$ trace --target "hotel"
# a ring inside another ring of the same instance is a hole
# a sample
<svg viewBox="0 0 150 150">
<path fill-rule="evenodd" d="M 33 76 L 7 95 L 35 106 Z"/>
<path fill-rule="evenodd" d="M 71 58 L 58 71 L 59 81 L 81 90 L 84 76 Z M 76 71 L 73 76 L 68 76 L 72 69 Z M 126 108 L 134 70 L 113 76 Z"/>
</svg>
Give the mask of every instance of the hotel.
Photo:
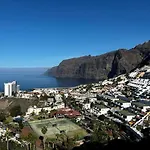
<svg viewBox="0 0 150 150">
<path fill-rule="evenodd" d="M 19 91 L 18 90 L 19 84 L 18 86 L 16 81 L 15 81 L 8 83 L 4 83 L 4 96 L 8 96 L 9 97 L 14 96 L 15 93 Z"/>
</svg>

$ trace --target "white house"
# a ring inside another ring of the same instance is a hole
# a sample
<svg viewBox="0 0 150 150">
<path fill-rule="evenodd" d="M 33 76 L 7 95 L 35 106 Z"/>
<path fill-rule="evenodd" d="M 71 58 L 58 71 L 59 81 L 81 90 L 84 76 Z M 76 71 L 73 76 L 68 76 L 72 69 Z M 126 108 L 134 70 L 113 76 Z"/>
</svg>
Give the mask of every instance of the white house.
<svg viewBox="0 0 150 150">
<path fill-rule="evenodd" d="M 91 110 L 93 114 L 97 115 L 98 116 L 102 115 L 107 114 L 107 112 L 111 109 L 109 108 L 104 105 L 95 105 Z"/>
<path fill-rule="evenodd" d="M 131 106 L 131 102 L 120 100 L 118 100 L 114 102 L 115 104 L 123 108 L 127 108 Z"/>
<path fill-rule="evenodd" d="M 134 78 L 137 76 L 138 72 L 131 72 L 129 75 L 129 77 Z"/>
<path fill-rule="evenodd" d="M 98 99 L 94 97 L 90 97 L 89 100 L 89 102 L 93 103 L 91 102 L 95 103 L 97 100 Z"/>
<path fill-rule="evenodd" d="M 111 84 L 109 85 L 113 84 L 113 81 L 105 80 L 102 82 L 102 85 L 108 85 Z"/>
<path fill-rule="evenodd" d="M 144 103 L 138 102 L 133 102 L 132 105 L 133 108 L 137 110 L 142 112 L 146 112 L 148 110 L 146 109 L 150 109 L 150 105 Z"/>
<path fill-rule="evenodd" d="M 62 96 L 60 94 L 56 94 L 55 97 L 56 101 L 58 102 L 62 102 Z"/>
<path fill-rule="evenodd" d="M 105 100 L 105 99 L 108 100 L 112 101 L 112 102 L 120 100 L 117 98 L 112 96 L 106 95 L 101 95 L 103 96 L 99 95 L 100 97 L 101 98 Z"/>
<path fill-rule="evenodd" d="M 91 109 L 91 103 L 87 103 L 85 104 L 84 104 L 83 108 L 87 110 L 90 109 Z"/>
<path fill-rule="evenodd" d="M 132 120 L 136 115 L 125 110 L 123 110 L 119 112 L 119 116 L 124 120 L 128 122 Z"/>
<path fill-rule="evenodd" d="M 33 97 L 33 94 L 31 93 L 19 93 L 18 92 L 17 97 L 28 99 Z"/>
</svg>

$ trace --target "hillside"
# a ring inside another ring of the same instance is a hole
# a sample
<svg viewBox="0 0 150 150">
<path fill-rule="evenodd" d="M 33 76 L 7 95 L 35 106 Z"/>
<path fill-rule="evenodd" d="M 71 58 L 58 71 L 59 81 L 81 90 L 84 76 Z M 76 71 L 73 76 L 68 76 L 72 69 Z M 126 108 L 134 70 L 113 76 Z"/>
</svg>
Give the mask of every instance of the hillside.
<svg viewBox="0 0 150 150">
<path fill-rule="evenodd" d="M 52 68 L 47 71 L 47 74 L 58 78 L 77 78 L 92 79 L 96 79 L 100 80 L 117 76 L 121 74 L 128 73 L 137 67 L 140 67 L 145 64 L 150 64 L 150 41 L 149 41 L 142 44 L 140 44 L 129 50 L 125 49 L 121 49 L 107 53 L 97 56 L 85 56 L 77 58 L 67 59 L 69 60 L 64 60 L 57 66 Z"/>
</svg>

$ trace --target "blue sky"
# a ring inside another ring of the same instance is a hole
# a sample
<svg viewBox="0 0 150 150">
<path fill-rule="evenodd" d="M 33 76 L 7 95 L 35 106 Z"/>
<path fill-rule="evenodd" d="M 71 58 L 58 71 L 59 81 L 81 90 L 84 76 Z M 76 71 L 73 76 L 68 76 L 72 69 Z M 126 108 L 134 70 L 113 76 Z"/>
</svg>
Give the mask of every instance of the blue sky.
<svg viewBox="0 0 150 150">
<path fill-rule="evenodd" d="M 0 61 L 0 67 L 50 67 L 59 64 L 64 59 L 86 55 L 98 55 L 113 50 L 121 48 L 129 48 L 133 47 L 137 44 L 142 43 L 150 39 L 150 8 L 149 10 L 150 0 L 128 0 L 124 1 L 118 0 L 50 0 L 0 0 L 0 50 L 1 54 Z"/>
</svg>

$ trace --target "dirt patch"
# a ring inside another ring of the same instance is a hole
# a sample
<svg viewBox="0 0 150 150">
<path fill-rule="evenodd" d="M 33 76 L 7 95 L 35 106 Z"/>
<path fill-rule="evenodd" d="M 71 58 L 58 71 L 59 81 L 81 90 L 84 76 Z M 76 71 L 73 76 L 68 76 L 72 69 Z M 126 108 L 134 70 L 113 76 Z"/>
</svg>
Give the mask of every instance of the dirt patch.
<svg viewBox="0 0 150 150">
<path fill-rule="evenodd" d="M 21 131 L 21 137 L 26 137 L 31 133 L 33 132 L 30 127 L 24 127 Z"/>
</svg>

